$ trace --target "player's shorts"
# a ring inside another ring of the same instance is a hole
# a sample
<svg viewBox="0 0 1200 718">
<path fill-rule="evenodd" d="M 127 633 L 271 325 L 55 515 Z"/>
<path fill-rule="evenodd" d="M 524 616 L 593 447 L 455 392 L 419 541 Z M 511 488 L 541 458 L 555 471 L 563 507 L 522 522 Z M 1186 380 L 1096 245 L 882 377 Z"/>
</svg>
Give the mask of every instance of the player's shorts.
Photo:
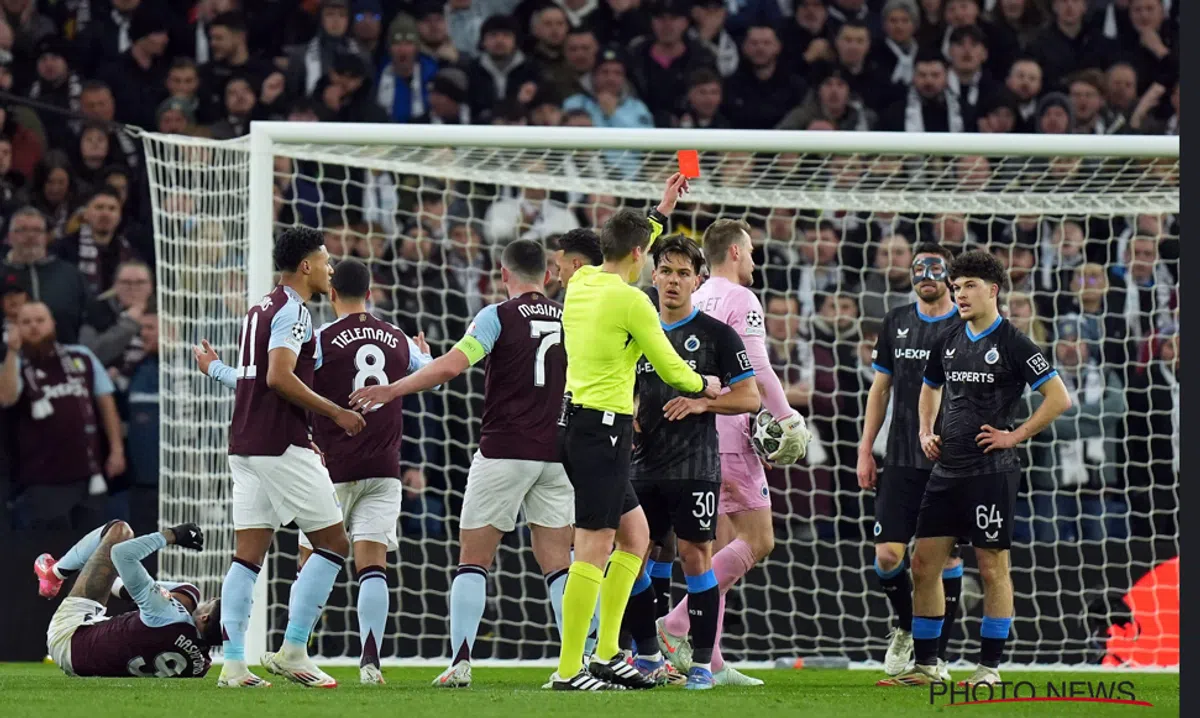
<svg viewBox="0 0 1200 718">
<path fill-rule="evenodd" d="M 294 521 L 302 531 L 311 532 L 341 523 L 343 518 L 334 487 L 319 455 L 310 449 L 291 445 L 281 456 L 228 456 L 233 479 L 233 520 L 235 530 L 259 528 L 277 529 Z"/>
<path fill-rule="evenodd" d="M 108 620 L 105 606 L 93 600 L 81 597 L 67 597 L 56 610 L 47 629 L 47 642 L 48 654 L 57 666 L 68 676 L 75 676 L 71 661 L 71 645 L 74 634 L 81 627 L 98 623 Z"/>
<path fill-rule="evenodd" d="M 574 491 L 563 464 L 556 462 L 495 458 L 488 458 L 476 451 L 469 472 L 464 497 L 460 525 L 460 529 L 477 529 L 488 525 L 506 533 L 514 529 L 519 512 L 523 509 L 526 523 L 552 528 L 570 527 L 574 522 Z"/>
<path fill-rule="evenodd" d="M 597 530 L 618 528 L 622 516 L 640 505 L 630 481 L 633 429 L 631 416 L 573 406 L 562 438 L 563 464 L 574 490 L 575 524 L 578 528 Z"/>
<path fill-rule="evenodd" d="M 401 509 L 403 489 L 400 479 L 387 477 L 382 478 L 371 478 L 334 484 L 335 491 L 342 510 L 348 537 L 352 543 L 361 541 L 385 544 L 390 551 L 398 549 L 397 525 Z M 306 536 L 301 532 L 299 540 L 300 545 L 308 549 L 312 547 Z"/>
<path fill-rule="evenodd" d="M 996 549 L 1009 549 L 1011 545 L 1014 508 L 1020 480 L 1020 472 L 1015 470 L 960 478 L 930 476 L 922 501 L 915 534 L 917 538 L 938 537 L 954 537 L 969 542 L 977 548 Z"/>
<path fill-rule="evenodd" d="M 689 479 L 652 479 L 633 482 L 633 487 L 647 518 L 651 541 L 662 545 L 673 528 L 678 538 L 697 544 L 715 540 L 717 510 L 721 486 L 718 482 Z"/>
<path fill-rule="evenodd" d="M 888 466 L 880 472 L 875 502 L 875 519 L 873 534 L 875 543 L 896 543 L 907 544 L 915 535 L 922 502 L 931 471 L 916 468 Z"/>
<path fill-rule="evenodd" d="M 719 505 L 719 515 L 726 515 L 771 508 L 771 500 L 764 467 L 757 455 L 752 451 L 733 453 L 721 452 L 720 457 L 722 478 Z"/>
</svg>

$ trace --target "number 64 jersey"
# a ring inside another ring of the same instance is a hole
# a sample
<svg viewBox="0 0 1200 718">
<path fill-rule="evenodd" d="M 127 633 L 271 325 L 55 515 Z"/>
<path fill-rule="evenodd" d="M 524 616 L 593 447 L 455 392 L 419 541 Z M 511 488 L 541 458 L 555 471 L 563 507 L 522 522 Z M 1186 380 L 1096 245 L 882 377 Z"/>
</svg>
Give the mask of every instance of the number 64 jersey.
<svg viewBox="0 0 1200 718">
<path fill-rule="evenodd" d="M 400 329 L 364 311 L 346 315 L 319 328 L 316 333 L 316 345 L 314 391 L 342 407 L 349 407 L 349 395 L 360 387 L 396 382 L 432 361 Z M 312 424 L 314 441 L 325 455 L 327 467 L 333 484 L 367 479 L 401 477 L 400 448 L 402 440 L 403 401 L 393 401 L 367 414 L 365 427 L 356 437 L 350 437 L 331 418 L 313 415 Z"/>
</svg>

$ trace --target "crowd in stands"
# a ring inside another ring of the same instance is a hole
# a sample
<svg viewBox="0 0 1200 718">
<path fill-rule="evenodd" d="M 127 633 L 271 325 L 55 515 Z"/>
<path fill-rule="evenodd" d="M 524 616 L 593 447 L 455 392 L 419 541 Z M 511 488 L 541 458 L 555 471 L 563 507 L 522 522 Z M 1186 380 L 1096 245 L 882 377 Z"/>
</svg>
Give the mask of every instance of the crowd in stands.
<svg viewBox="0 0 1200 718">
<path fill-rule="evenodd" d="M 253 120 L 620 127 L 1076 134 L 1180 134 L 1178 0 L 297 0 L 0 0 L 0 234 L 8 242 L 0 267 L 6 346 L 23 353 L 18 394 L 0 393 L 8 436 L 46 419 L 45 363 L 57 360 L 68 384 L 86 389 L 78 408 L 86 418 L 38 447 L 10 441 L 4 454 L 0 526 L 82 528 L 113 515 L 131 519 L 139 532 L 155 525 L 159 455 L 156 263 L 144 149 L 121 123 L 163 133 L 222 139 L 244 136 Z M 855 448 L 871 375 L 869 354 L 884 312 L 912 299 L 908 277 L 913 244 L 922 240 L 995 252 L 1012 271 L 1005 311 L 1051 356 L 1077 401 L 1031 448 L 1023 540 L 1177 535 L 1179 216 L 1169 215 L 1063 217 L 827 212 L 737 207 L 753 224 L 771 352 L 793 404 L 809 417 L 816 436 L 808 465 L 771 473 L 780 521 L 860 536 L 870 507 L 855 484 Z M 494 258 L 512 237 L 538 237 L 554 252 L 556 237 L 578 226 L 597 226 L 623 203 L 616 197 L 444 182 L 279 159 L 276 163 L 276 222 L 321 227 L 333 255 L 367 258 L 379 280 L 374 305 L 385 316 L 443 349 L 458 338 L 478 308 L 501 297 Z M 462 490 L 479 406 L 460 397 L 483 387 L 472 374 L 444 398 L 415 399 L 406 477 L 411 511 L 437 517 L 455 507 L 449 489 Z M 698 235 L 719 209 L 683 205 L 673 228 Z M 45 321 L 17 319 L 29 301 L 47 305 Z M 411 525 L 413 531 L 442 532 L 436 520 Z M 82 460 L 60 462 L 64 446 Z M 588 158 L 603 173 L 608 156 Z M 109 395 L 120 419 L 109 421 Z"/>
</svg>

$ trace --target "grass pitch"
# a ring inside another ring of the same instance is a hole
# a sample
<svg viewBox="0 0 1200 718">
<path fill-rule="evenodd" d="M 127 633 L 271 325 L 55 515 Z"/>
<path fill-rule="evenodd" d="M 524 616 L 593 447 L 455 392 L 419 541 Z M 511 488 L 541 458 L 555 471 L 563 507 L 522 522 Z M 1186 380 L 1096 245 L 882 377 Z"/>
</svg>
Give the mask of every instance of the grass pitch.
<svg viewBox="0 0 1200 718">
<path fill-rule="evenodd" d="M 946 706 L 944 697 L 931 706 L 928 689 L 877 688 L 872 684 L 882 674 L 858 670 L 745 671 L 768 682 L 762 688 L 723 688 L 696 693 L 669 686 L 649 691 L 596 694 L 558 693 L 538 688 L 551 672 L 549 668 L 475 668 L 473 689 L 435 689 L 429 685 L 439 668 L 384 668 L 388 686 L 360 686 L 356 667 L 330 669 L 341 685 L 335 690 L 308 689 L 277 680 L 266 690 L 216 689 L 217 667 L 203 680 L 105 679 L 68 679 L 54 665 L 0 664 L 0 716 L 7 718 L 141 718 L 333 718 L 339 715 L 403 718 L 434 716 L 441 718 L 549 718 L 558 716 L 684 718 L 756 718 L 760 716 L 831 716 L 891 718 L 961 712 L 990 716 L 1179 716 L 1179 674 L 1004 672 L 1006 681 L 1028 680 L 1038 687 L 1039 696 L 1048 681 L 1132 681 L 1137 700 L 1151 702 L 1153 707 L 1087 703 L 1022 703 Z"/>
</svg>

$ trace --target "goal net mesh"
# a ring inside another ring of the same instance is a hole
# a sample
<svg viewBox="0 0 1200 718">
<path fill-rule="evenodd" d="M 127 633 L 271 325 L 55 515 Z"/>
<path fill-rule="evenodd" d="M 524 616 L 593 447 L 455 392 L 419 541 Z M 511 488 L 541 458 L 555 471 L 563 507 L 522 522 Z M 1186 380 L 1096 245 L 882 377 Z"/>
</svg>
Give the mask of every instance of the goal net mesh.
<svg viewBox="0 0 1200 718">
<path fill-rule="evenodd" d="M 756 285 L 766 311 L 769 352 L 792 402 L 808 419 L 815 437 L 804 464 L 769 472 L 776 545 L 768 560 L 729 592 L 723 651 L 733 661 L 836 654 L 856 661 L 881 660 L 892 620 L 873 572 L 873 496 L 856 485 L 856 451 L 872 372 L 870 354 L 885 310 L 912 301 L 908 276 L 914 240 L 994 251 L 1012 270 L 1005 312 L 1054 359 L 1078 406 L 1026 446 L 1012 560 L 1017 609 L 1009 660 L 1026 663 L 1174 665 L 1178 660 L 1178 581 L 1167 562 L 1178 554 L 1178 383 L 1177 379 L 1179 159 L 1173 158 L 773 154 L 703 152 L 701 175 L 673 218 L 671 230 L 698 237 L 715 217 L 744 217 L 755 230 Z M 217 591 L 232 549 L 226 444 L 233 394 L 195 371 L 190 347 L 204 337 L 224 356 L 232 356 L 247 303 L 247 245 L 293 224 L 322 228 L 331 255 L 359 257 L 373 270 L 372 311 L 413 335 L 424 332 L 436 356 L 449 349 L 481 307 L 504 298 L 498 262 L 503 245 L 519 236 L 546 241 L 577 226 L 598 227 L 620 207 L 646 208 L 656 202 L 676 159 L 664 152 L 410 147 L 400 145 L 274 144 L 274 228 L 248 226 L 249 144 L 146 135 L 158 254 L 162 366 L 162 523 L 199 520 L 212 541 L 202 555 L 163 554 L 162 571 Z M 481 417 L 483 371 L 478 366 L 441 389 L 405 399 L 405 489 L 398 555 L 391 555 L 391 619 L 383 656 L 433 659 L 449 655 L 449 586 L 457 560 L 457 519 Z M 475 649 L 476 657 L 539 659 L 557 655 L 557 633 L 526 528 L 506 535 L 489 578 L 488 604 Z M 357 658 L 356 584 L 347 568 L 314 634 L 313 654 Z M 282 531 L 269 558 L 268 645 L 278 645 L 285 625 L 288 590 L 295 576 L 295 532 Z M 951 643 L 951 656 L 975 658 L 983 588 L 968 549 L 961 621 Z M 327 302 L 311 305 L 318 323 L 333 318 Z M 677 568 L 673 602 L 684 594 Z"/>
</svg>

